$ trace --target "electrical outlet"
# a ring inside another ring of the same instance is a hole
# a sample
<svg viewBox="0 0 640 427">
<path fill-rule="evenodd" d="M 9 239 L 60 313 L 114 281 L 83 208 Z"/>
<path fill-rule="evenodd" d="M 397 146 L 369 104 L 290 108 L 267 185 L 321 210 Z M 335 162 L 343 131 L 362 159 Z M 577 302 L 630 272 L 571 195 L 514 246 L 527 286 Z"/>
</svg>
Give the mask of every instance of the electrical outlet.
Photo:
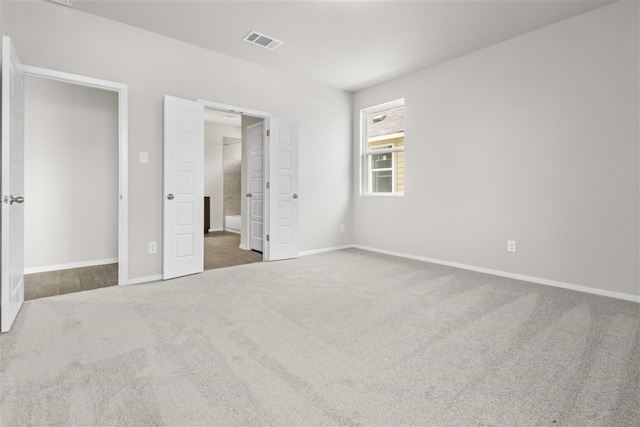
<svg viewBox="0 0 640 427">
<path fill-rule="evenodd" d="M 340 225 L 340 230 L 341 232 L 345 232 L 345 225 L 343 224 Z"/>
<path fill-rule="evenodd" d="M 151 254 L 157 253 L 157 242 L 149 242 L 148 248 L 148 252 Z"/>
<path fill-rule="evenodd" d="M 516 241 L 514 240 L 508 240 L 507 243 L 507 251 L 512 252 L 516 252 Z"/>
</svg>

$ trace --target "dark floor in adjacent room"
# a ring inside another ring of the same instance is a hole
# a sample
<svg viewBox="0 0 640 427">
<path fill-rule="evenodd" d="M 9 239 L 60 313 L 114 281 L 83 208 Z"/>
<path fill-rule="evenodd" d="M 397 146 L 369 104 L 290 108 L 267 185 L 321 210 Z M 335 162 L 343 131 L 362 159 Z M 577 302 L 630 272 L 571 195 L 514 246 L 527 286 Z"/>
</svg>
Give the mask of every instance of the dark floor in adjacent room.
<svg viewBox="0 0 640 427">
<path fill-rule="evenodd" d="M 250 250 L 244 250 L 239 248 L 240 242 L 240 235 L 235 233 L 224 231 L 205 233 L 204 244 L 204 269 L 208 270 L 258 262 L 262 262 L 263 258 L 262 253 Z"/>
<path fill-rule="evenodd" d="M 30 300 L 52 296 L 118 285 L 118 263 L 102 265 L 31 274 L 25 274 L 25 300 Z M 240 235 L 232 232 L 221 231 L 205 234 L 204 245 L 204 269 L 208 270 L 263 261 L 262 253 L 250 250 L 239 249 L 240 241 Z"/>
<path fill-rule="evenodd" d="M 118 285 L 118 263 L 54 271 L 39 273 L 25 274 L 25 300 L 29 300 L 81 291 L 89 290 Z"/>
</svg>

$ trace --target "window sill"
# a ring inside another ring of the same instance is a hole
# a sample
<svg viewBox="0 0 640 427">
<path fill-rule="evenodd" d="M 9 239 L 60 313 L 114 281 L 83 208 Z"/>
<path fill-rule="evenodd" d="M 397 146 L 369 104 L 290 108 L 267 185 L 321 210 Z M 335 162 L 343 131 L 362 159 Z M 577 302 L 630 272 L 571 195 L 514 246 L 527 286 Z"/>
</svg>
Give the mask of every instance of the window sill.
<svg viewBox="0 0 640 427">
<path fill-rule="evenodd" d="M 374 197 L 403 197 L 405 193 L 362 193 L 361 196 Z"/>
</svg>

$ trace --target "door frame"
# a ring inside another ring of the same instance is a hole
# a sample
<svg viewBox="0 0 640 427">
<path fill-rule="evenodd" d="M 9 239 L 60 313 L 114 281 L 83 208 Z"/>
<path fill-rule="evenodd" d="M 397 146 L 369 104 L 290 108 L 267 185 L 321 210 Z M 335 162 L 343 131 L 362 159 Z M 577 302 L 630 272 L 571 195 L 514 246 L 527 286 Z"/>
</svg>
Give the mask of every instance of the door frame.
<svg viewBox="0 0 640 427">
<path fill-rule="evenodd" d="M 265 181 L 268 180 L 269 162 L 269 138 L 264 137 L 266 130 L 269 129 L 269 121 L 272 116 L 272 113 L 226 104 L 220 103 L 198 98 L 197 102 L 201 104 L 206 108 L 263 119 L 263 145 L 264 161 L 263 166 Z M 269 246 L 266 239 L 268 232 L 268 222 L 269 204 L 271 195 L 265 191 L 264 194 L 269 194 L 269 197 L 263 197 L 263 261 L 269 261 Z M 246 198 L 243 198 L 245 208 L 244 212 L 245 219 L 242 223 L 245 232 L 241 234 L 241 239 L 247 239 L 241 242 L 240 248 L 248 250 L 248 234 L 247 218 L 248 216 Z M 243 154 L 247 152 L 245 145 L 246 141 L 242 140 L 242 147 L 243 155 L 242 168 L 244 171 L 248 170 L 248 158 Z M 246 193 L 248 186 L 246 173 L 242 181 L 242 185 L 245 191 L 240 194 Z"/>
<path fill-rule="evenodd" d="M 119 197 L 118 220 L 118 285 L 128 285 L 128 277 L 128 88 L 126 84 L 109 81 L 27 65 L 23 65 L 23 71 L 25 75 L 78 85 L 115 92 L 118 96 L 118 122 L 119 166 Z"/>
</svg>

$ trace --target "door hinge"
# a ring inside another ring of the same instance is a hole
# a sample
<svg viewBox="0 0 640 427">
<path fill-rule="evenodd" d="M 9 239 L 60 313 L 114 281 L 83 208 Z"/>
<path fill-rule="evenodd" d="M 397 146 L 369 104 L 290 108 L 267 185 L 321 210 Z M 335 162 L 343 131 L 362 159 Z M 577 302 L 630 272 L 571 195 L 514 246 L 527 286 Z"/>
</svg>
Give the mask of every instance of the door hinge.
<svg viewBox="0 0 640 427">
<path fill-rule="evenodd" d="M 267 137 L 270 137 L 270 129 L 267 129 L 266 134 Z"/>
<path fill-rule="evenodd" d="M 270 241 L 270 236 L 268 233 L 266 236 L 266 241 Z"/>
<path fill-rule="evenodd" d="M 268 180 L 266 183 L 266 189 L 270 189 L 270 183 Z"/>
</svg>

